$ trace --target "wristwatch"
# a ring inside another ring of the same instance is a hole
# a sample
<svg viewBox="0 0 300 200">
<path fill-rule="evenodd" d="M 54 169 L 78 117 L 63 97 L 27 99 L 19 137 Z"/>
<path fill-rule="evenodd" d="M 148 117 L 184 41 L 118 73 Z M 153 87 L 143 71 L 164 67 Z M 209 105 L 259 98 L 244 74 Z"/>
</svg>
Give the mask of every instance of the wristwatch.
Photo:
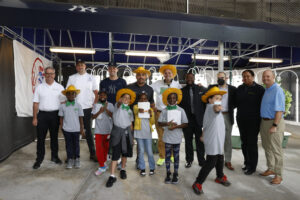
<svg viewBox="0 0 300 200">
<path fill-rule="evenodd" d="M 273 123 L 272 126 L 277 127 L 277 124 L 275 123 Z"/>
</svg>

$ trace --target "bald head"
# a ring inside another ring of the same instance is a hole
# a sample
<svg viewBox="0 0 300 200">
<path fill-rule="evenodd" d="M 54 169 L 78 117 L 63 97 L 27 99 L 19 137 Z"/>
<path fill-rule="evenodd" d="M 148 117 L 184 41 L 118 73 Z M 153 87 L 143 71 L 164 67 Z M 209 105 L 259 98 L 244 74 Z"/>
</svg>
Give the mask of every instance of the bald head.
<svg viewBox="0 0 300 200">
<path fill-rule="evenodd" d="M 275 75 L 274 71 L 273 71 L 269 69 L 267 71 L 266 69 L 263 73 L 262 77 L 262 81 L 266 86 L 268 88 L 270 87 L 274 84 L 275 80 Z"/>
</svg>

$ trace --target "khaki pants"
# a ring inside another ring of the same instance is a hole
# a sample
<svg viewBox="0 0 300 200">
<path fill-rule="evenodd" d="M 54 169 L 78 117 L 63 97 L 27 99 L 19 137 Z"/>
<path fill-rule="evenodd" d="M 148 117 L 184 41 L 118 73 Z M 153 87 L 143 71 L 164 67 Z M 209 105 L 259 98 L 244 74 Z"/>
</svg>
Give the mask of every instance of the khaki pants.
<svg viewBox="0 0 300 200">
<path fill-rule="evenodd" d="M 165 159 L 165 143 L 163 141 L 163 135 L 164 131 L 163 127 L 159 126 L 158 124 L 158 120 L 161 113 L 162 112 L 158 111 L 155 114 L 155 123 L 156 129 L 158 136 L 158 144 L 159 158 Z"/>
<path fill-rule="evenodd" d="M 267 165 L 268 169 L 274 171 L 276 175 L 281 176 L 282 176 L 283 161 L 283 157 L 282 144 L 284 133 L 285 128 L 285 124 L 284 119 L 281 119 L 281 120 L 277 127 L 277 132 L 273 133 L 269 133 L 269 130 L 274 122 L 273 120 L 264 120 L 262 119 L 260 127 L 260 132 L 262 141 L 262 145 L 265 151 L 266 161 L 267 159 Z"/>
<path fill-rule="evenodd" d="M 232 154 L 232 137 L 231 139 L 232 133 L 232 126 L 230 118 L 230 114 L 228 113 L 223 113 L 223 115 L 225 126 L 225 139 L 224 148 L 225 162 L 231 162 Z"/>
</svg>

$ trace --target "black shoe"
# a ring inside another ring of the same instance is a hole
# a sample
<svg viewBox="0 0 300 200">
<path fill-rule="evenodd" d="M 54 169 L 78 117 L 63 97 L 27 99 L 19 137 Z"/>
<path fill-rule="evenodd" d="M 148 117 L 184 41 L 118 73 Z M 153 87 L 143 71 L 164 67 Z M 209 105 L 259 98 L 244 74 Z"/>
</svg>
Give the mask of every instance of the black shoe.
<svg viewBox="0 0 300 200">
<path fill-rule="evenodd" d="M 40 168 L 41 164 L 41 162 L 37 161 L 36 161 L 33 166 L 33 169 L 37 169 Z"/>
<path fill-rule="evenodd" d="M 171 173 L 172 172 L 167 172 L 167 175 L 165 179 L 165 184 L 170 184 L 171 182 L 171 177 L 170 179 Z"/>
<path fill-rule="evenodd" d="M 62 161 L 57 157 L 53 158 L 51 158 L 51 161 L 56 163 L 57 164 L 62 164 Z"/>
<path fill-rule="evenodd" d="M 178 173 L 173 173 L 172 184 L 177 184 L 178 182 Z"/>
<path fill-rule="evenodd" d="M 155 174 L 155 170 L 151 169 L 153 170 L 150 170 L 149 175 L 151 176 Z"/>
<path fill-rule="evenodd" d="M 122 179 L 126 179 L 127 177 L 126 171 L 125 170 L 121 170 L 120 173 L 120 178 Z"/>
<path fill-rule="evenodd" d="M 91 160 L 95 162 L 98 162 L 98 160 L 96 156 L 97 155 L 91 155 L 90 157 L 90 161 Z"/>
<path fill-rule="evenodd" d="M 140 175 L 144 177 L 145 175 L 146 177 L 146 174 L 145 169 L 140 171 Z"/>
<path fill-rule="evenodd" d="M 192 162 L 186 162 L 185 167 L 186 168 L 190 168 L 192 166 Z"/>
<path fill-rule="evenodd" d="M 249 169 L 245 171 L 244 174 L 247 175 L 252 175 L 256 170 Z"/>
<path fill-rule="evenodd" d="M 116 182 L 117 178 L 112 176 L 110 176 L 106 184 L 106 187 L 112 187 L 115 182 Z"/>
</svg>

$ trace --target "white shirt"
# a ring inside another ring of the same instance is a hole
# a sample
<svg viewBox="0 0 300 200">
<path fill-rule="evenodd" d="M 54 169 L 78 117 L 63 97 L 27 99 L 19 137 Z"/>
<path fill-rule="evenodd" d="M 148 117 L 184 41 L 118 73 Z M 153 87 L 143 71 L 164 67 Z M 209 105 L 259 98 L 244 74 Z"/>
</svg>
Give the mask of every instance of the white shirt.
<svg viewBox="0 0 300 200">
<path fill-rule="evenodd" d="M 94 91 L 99 89 L 95 78 L 91 75 L 87 73 L 81 75 L 78 73 L 69 77 L 67 85 L 67 87 L 70 85 L 74 85 L 76 88 L 80 90 L 80 92 L 76 98 L 76 100 L 82 107 L 82 109 L 92 108 L 94 102 L 95 96 Z"/>
<path fill-rule="evenodd" d="M 226 88 L 219 87 L 220 90 L 225 91 L 226 91 L 226 95 L 225 93 L 222 97 L 222 112 L 228 112 L 228 86 L 224 87 Z"/>
<path fill-rule="evenodd" d="M 95 119 L 95 129 L 94 133 L 97 134 L 110 134 L 113 126 L 113 122 L 112 118 L 108 115 L 106 111 L 102 113 Z M 102 105 L 103 104 L 97 103 L 93 106 L 92 114 L 96 114 L 101 109 Z M 112 113 L 114 112 L 114 108 L 113 104 L 112 104 L 108 102 L 107 109 Z"/>
<path fill-rule="evenodd" d="M 34 93 L 33 98 L 33 102 L 35 103 L 39 103 L 39 110 L 42 111 L 52 111 L 59 110 L 59 109 L 61 102 L 65 101 L 65 98 L 63 94 L 61 93 L 64 89 L 64 87 L 56 82 L 55 81 L 50 85 L 45 82 L 44 82 L 37 87 Z"/>
<path fill-rule="evenodd" d="M 166 108 L 166 105 L 163 104 L 162 98 L 162 94 L 166 89 L 171 88 L 175 88 L 180 89 L 182 88 L 179 82 L 173 80 L 170 85 L 167 84 L 163 81 L 165 80 L 159 80 L 157 81 L 151 85 L 150 85 L 153 89 L 156 97 L 155 100 L 155 104 L 157 109 L 161 111 Z"/>
</svg>

